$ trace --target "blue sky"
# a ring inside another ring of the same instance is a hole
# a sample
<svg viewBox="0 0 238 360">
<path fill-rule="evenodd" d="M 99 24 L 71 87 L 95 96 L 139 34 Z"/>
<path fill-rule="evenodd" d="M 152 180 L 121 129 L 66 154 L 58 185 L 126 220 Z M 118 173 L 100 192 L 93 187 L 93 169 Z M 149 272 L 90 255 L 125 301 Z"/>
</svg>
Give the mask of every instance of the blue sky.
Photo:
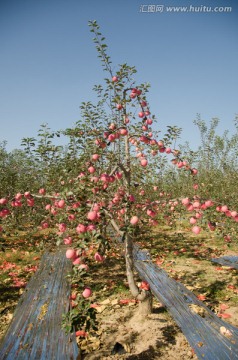
<svg viewBox="0 0 238 360">
<path fill-rule="evenodd" d="M 35 137 L 42 123 L 47 123 L 52 130 L 57 130 L 72 126 L 80 117 L 79 107 L 81 102 L 94 99 L 92 88 L 94 84 L 101 83 L 105 75 L 101 68 L 88 26 L 88 20 L 97 20 L 106 38 L 115 71 L 118 64 L 126 62 L 130 65 L 135 65 L 138 71 L 136 77 L 139 83 L 148 82 L 152 85 L 148 96 L 151 111 L 158 118 L 158 129 L 164 131 L 167 125 L 176 125 L 183 128 L 181 142 L 189 141 L 194 148 L 199 144 L 198 133 L 193 123 L 197 113 L 208 122 L 214 117 L 220 118 L 219 132 L 228 129 L 234 131 L 233 121 L 238 110 L 238 5 L 236 0 L 200 0 L 161 0 L 154 2 L 139 0 L 123 0 L 117 1 L 99 0 L 0 0 L 0 141 L 7 140 L 7 151 L 19 148 L 22 137 Z M 166 12 L 166 6 L 190 6 L 232 7 L 232 12 Z M 157 5 L 164 5 L 164 12 L 148 12 L 148 4 Z M 140 5 L 145 5 L 142 13 Z"/>
</svg>

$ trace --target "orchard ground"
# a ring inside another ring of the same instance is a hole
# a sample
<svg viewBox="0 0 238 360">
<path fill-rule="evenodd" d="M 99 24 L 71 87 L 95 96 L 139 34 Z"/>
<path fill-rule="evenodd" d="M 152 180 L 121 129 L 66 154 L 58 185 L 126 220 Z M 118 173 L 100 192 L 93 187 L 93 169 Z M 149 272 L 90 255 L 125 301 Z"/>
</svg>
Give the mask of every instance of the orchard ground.
<svg viewBox="0 0 238 360">
<path fill-rule="evenodd" d="M 130 294 L 125 274 L 125 262 L 119 246 L 113 243 L 104 262 L 96 262 L 92 260 L 89 264 L 90 270 L 86 278 L 88 286 L 93 289 L 93 295 L 87 300 L 95 304 L 99 326 L 97 332 L 92 332 L 86 337 L 77 337 L 83 359 L 112 359 L 120 357 L 120 359 L 196 359 L 196 356 L 178 327 L 162 305 L 155 299 L 153 313 L 147 317 L 142 318 L 138 315 L 137 305 Z M 210 261 L 211 257 L 238 254 L 238 246 L 218 238 L 214 232 L 202 232 L 198 235 L 191 234 L 190 230 L 181 225 L 172 230 L 166 227 L 155 229 L 151 237 L 146 241 L 140 241 L 141 248 L 145 248 L 150 251 L 153 261 L 166 270 L 170 276 L 181 282 L 197 295 L 199 299 L 225 320 L 238 327 L 238 316 L 237 312 L 238 300 L 238 285 L 237 270 L 215 264 Z M 12 318 L 14 310 L 27 282 L 36 269 L 42 255 L 41 242 L 42 233 L 33 239 L 25 238 L 24 233 L 5 239 L 0 255 L 1 261 L 1 301 L 0 305 L 1 321 L 0 334 L 3 336 Z"/>
</svg>

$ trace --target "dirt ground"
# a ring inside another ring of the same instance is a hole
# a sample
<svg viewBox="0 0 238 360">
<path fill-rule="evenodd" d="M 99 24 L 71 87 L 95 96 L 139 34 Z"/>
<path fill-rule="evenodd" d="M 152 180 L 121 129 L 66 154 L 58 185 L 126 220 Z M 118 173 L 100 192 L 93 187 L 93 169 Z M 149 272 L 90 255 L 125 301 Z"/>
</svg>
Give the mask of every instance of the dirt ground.
<svg viewBox="0 0 238 360">
<path fill-rule="evenodd" d="M 163 359 L 167 360 L 188 359 L 197 359 L 182 333 L 163 307 L 158 303 L 154 304 L 153 313 L 147 317 L 141 318 L 138 314 L 137 304 L 132 302 L 125 305 L 118 305 L 118 299 L 114 299 L 109 302 L 103 303 L 101 307 L 105 308 L 99 316 L 100 326 L 98 337 L 90 337 L 86 340 L 81 340 L 81 348 L 85 347 L 87 352 L 91 350 L 91 352 L 82 356 L 82 359 L 88 360 L 105 359 L 144 359 Z"/>
<path fill-rule="evenodd" d="M 105 359 L 162 359 L 166 360 L 189 359 L 197 359 L 197 357 L 179 328 L 161 303 L 154 299 L 153 304 L 153 313 L 147 317 L 141 318 L 138 313 L 138 305 L 131 298 L 124 275 L 124 260 L 114 248 L 113 250 L 118 257 L 116 262 L 109 258 L 102 264 L 97 264 L 98 282 L 98 291 L 97 296 L 103 298 L 98 303 L 99 332 L 94 336 L 90 336 L 86 339 L 78 340 L 83 352 L 82 359 L 88 360 Z M 155 251 L 152 259 L 168 272 L 170 276 L 181 282 L 211 309 L 217 314 L 221 313 L 221 308 L 225 306 L 227 318 L 223 320 L 238 327 L 238 314 L 237 310 L 238 300 L 238 271 L 227 267 L 212 263 L 211 258 L 226 255 L 237 255 L 237 245 L 232 249 L 226 245 L 220 247 L 215 240 L 200 238 L 195 245 L 192 238 L 191 243 L 183 243 L 183 247 L 177 242 L 176 249 L 171 250 L 169 242 L 167 241 L 169 251 Z M 147 243 L 148 250 L 153 253 L 155 243 L 154 239 L 150 248 Z M 178 251 L 179 247 L 183 251 Z"/>
<path fill-rule="evenodd" d="M 77 338 L 81 351 L 80 360 L 135 359 L 147 360 L 158 359 L 168 360 L 189 359 L 198 359 L 179 328 L 163 306 L 155 298 L 153 302 L 153 313 L 147 317 L 140 317 L 138 313 L 138 305 L 131 297 L 126 280 L 124 259 L 119 248 L 113 246 L 104 263 L 89 263 L 90 269 L 87 281 L 93 290 L 92 300 L 97 306 L 98 331 L 90 334 L 85 338 Z M 167 271 L 170 276 L 184 284 L 210 308 L 217 314 L 221 311 L 221 306 L 226 306 L 227 318 L 223 320 L 238 327 L 238 314 L 237 310 L 238 302 L 238 271 L 211 262 L 211 258 L 226 255 L 238 255 L 238 248 L 236 244 L 226 244 L 206 235 L 200 237 L 186 236 L 180 232 L 163 231 L 153 236 L 150 242 L 139 242 L 142 248 L 146 247 L 151 254 L 153 261 Z M 12 318 L 14 310 L 20 295 L 25 289 L 11 288 L 15 291 L 10 293 L 9 282 L 9 274 L 7 279 L 3 279 L 0 309 L 1 314 L 0 335 L 4 334 Z M 38 259 L 34 253 L 31 260 L 33 265 Z M 8 262 L 13 262 L 11 251 L 9 251 Z M 8 251 L 3 254 L 1 261 L 5 261 Z M 17 263 L 19 259 L 15 258 L 14 262 Z M 26 259 L 26 265 L 30 260 Z"/>
</svg>

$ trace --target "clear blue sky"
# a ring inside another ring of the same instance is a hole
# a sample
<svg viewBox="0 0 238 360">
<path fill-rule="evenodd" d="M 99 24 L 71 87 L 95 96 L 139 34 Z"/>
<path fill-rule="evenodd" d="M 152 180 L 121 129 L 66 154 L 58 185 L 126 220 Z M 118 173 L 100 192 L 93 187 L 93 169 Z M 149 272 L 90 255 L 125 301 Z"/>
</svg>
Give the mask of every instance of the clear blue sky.
<svg viewBox="0 0 238 360">
<path fill-rule="evenodd" d="M 22 137 L 35 137 L 42 123 L 48 123 L 51 130 L 57 130 L 72 126 L 80 117 L 79 107 L 81 102 L 93 99 L 92 86 L 101 82 L 104 76 L 92 40 L 92 36 L 87 25 L 89 20 L 97 20 L 109 46 L 109 51 L 116 70 L 118 64 L 126 62 L 130 65 L 135 65 L 138 71 L 137 78 L 139 82 L 148 82 L 152 85 L 149 97 L 152 112 L 159 119 L 159 127 L 163 130 L 169 125 L 176 125 L 183 128 L 182 142 L 187 140 L 195 146 L 200 142 L 193 122 L 198 112 L 208 123 L 213 116 L 220 118 L 220 131 L 227 129 L 234 131 L 233 121 L 238 110 L 238 4 L 236 0 L 200 0 L 161 0 L 154 2 L 131 0 L 83 0 L 0 0 L 0 141 L 7 140 L 7 150 L 19 148 Z M 170 12 L 165 10 L 167 6 L 191 6 L 198 7 L 202 5 L 216 7 L 232 6 L 232 12 L 186 12 Z M 146 6 L 140 11 L 142 5 L 164 5 L 164 12 L 149 12 Z"/>
</svg>

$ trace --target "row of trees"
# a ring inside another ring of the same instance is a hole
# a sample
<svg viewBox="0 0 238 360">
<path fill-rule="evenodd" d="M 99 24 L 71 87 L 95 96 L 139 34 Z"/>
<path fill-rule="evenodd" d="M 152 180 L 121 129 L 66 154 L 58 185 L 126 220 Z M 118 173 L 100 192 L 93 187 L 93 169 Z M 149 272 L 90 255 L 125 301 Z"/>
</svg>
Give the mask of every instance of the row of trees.
<svg viewBox="0 0 238 360">
<path fill-rule="evenodd" d="M 89 148 L 90 138 L 85 125 L 80 120 L 74 127 L 55 132 L 50 129 L 47 124 L 42 124 L 38 134 L 37 138 L 23 138 L 21 148 L 10 152 L 6 151 L 7 141 L 0 142 L 0 196 L 14 197 L 16 193 L 25 189 L 35 192 L 41 187 L 47 186 L 50 191 L 56 188 L 61 191 L 61 182 L 71 177 L 76 177 L 82 168 L 82 162 L 86 159 Z M 235 201 L 236 186 L 238 170 L 238 117 L 234 122 L 236 132 L 231 136 L 227 130 L 221 135 L 217 131 L 220 119 L 214 118 L 208 124 L 198 116 L 194 123 L 197 127 L 197 135 L 201 140 L 199 147 L 194 150 L 188 142 L 177 145 L 177 149 L 183 154 L 183 158 L 199 170 L 197 178 L 199 183 L 203 183 L 205 188 L 209 187 L 213 198 L 222 201 L 227 199 L 231 202 Z M 155 159 L 151 153 L 149 162 L 150 166 L 149 173 L 141 174 L 143 185 L 156 184 L 163 191 L 172 193 L 175 197 L 184 192 L 190 179 L 185 173 L 180 171 L 170 163 L 165 155 L 160 153 Z M 163 139 L 173 139 L 179 142 L 179 135 L 182 130 L 174 126 L 168 128 L 168 133 L 164 135 Z M 64 145 L 56 145 L 60 138 L 64 138 Z M 138 166 L 134 170 L 139 171 Z"/>
</svg>

